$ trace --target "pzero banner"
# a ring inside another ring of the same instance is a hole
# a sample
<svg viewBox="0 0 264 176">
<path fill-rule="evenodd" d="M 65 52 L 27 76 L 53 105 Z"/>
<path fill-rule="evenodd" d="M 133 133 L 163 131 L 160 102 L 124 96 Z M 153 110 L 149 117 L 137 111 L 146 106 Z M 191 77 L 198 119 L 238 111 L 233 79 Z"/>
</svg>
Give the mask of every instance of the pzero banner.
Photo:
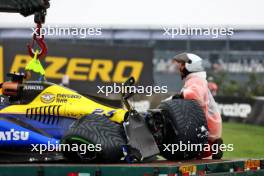
<svg viewBox="0 0 264 176">
<path fill-rule="evenodd" d="M 75 43 L 71 41 L 50 40 L 47 41 L 48 49 L 48 55 L 43 59 L 41 61 L 45 67 L 46 75 L 47 80 L 51 82 L 60 83 L 65 75 L 69 80 L 69 87 L 82 92 L 93 94 L 97 92 L 97 86 L 108 85 L 115 83 L 119 84 L 127 80 L 130 76 L 134 76 L 138 84 L 146 86 L 147 85 L 153 85 L 153 74 L 152 67 L 153 49 L 146 47 L 139 47 L 108 45 L 88 45 L 79 42 Z M 29 40 L 11 39 L 9 40 L 5 39 L 0 42 L 0 82 L 8 79 L 4 75 L 9 72 L 21 72 L 25 67 L 27 62 L 31 60 L 30 56 L 28 55 L 26 46 Z"/>
</svg>

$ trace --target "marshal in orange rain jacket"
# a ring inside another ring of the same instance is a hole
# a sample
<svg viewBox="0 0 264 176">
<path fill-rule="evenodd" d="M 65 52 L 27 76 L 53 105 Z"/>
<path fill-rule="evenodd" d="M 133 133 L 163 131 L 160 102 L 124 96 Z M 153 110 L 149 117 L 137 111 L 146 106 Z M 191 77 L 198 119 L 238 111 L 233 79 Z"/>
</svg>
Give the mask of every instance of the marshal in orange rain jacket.
<svg viewBox="0 0 264 176">
<path fill-rule="evenodd" d="M 215 101 L 209 89 L 208 88 L 208 84 L 206 78 L 206 72 L 196 72 L 194 73 L 189 73 L 184 80 L 184 86 L 181 91 L 182 95 L 183 95 L 184 99 L 189 99 L 196 100 L 201 106 L 205 114 L 207 120 L 209 132 L 209 141 L 213 142 L 214 141 L 219 138 L 221 138 L 222 132 L 222 120 Z"/>
</svg>

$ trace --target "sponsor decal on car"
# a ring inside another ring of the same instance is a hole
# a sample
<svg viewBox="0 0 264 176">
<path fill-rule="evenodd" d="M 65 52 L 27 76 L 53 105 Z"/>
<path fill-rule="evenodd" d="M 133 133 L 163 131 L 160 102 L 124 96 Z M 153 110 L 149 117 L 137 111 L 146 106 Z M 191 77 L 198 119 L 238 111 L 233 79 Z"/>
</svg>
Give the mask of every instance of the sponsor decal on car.
<svg viewBox="0 0 264 176">
<path fill-rule="evenodd" d="M 57 94 L 56 102 L 59 103 L 67 103 L 68 99 L 79 99 L 82 97 L 80 95 L 70 94 Z"/>
<path fill-rule="evenodd" d="M 51 93 L 45 93 L 41 95 L 40 98 L 42 102 L 48 104 L 48 103 L 52 103 L 55 99 L 55 95 Z"/>
<path fill-rule="evenodd" d="M 113 116 L 116 111 L 116 110 L 105 111 L 105 110 L 99 108 L 95 109 L 92 113 L 93 114 L 102 115 L 108 118 L 114 117 Z"/>
<path fill-rule="evenodd" d="M 23 131 L 18 131 L 14 129 L 10 129 L 10 131 L 0 131 L 0 141 L 10 141 L 15 140 L 13 141 L 22 140 L 24 141 L 29 139 L 29 132 Z"/>
<path fill-rule="evenodd" d="M 57 98 L 70 98 L 79 99 L 82 97 L 80 95 L 68 94 L 57 94 Z"/>
<path fill-rule="evenodd" d="M 45 88 L 43 86 L 39 85 L 25 85 L 23 89 L 26 90 L 42 90 Z"/>
</svg>

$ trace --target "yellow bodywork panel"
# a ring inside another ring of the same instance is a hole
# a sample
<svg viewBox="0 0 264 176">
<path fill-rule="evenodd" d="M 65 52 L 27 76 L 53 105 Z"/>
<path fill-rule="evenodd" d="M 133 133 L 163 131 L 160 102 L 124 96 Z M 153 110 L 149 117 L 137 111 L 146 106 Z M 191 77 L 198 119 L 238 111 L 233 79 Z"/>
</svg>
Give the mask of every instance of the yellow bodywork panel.
<svg viewBox="0 0 264 176">
<path fill-rule="evenodd" d="M 0 113 L 9 113 L 26 114 L 28 109 L 37 108 L 48 106 L 60 106 L 59 111 L 59 116 L 65 116 L 75 118 L 77 119 L 92 113 L 106 116 L 111 120 L 115 122 L 120 123 L 124 120 L 125 115 L 127 111 L 123 109 L 118 109 L 106 106 L 105 106 L 87 98 L 70 89 L 60 86 L 54 84 L 47 88 L 42 91 L 32 102 L 28 104 L 24 104 L 12 105 L 5 108 L 0 111 Z"/>
</svg>

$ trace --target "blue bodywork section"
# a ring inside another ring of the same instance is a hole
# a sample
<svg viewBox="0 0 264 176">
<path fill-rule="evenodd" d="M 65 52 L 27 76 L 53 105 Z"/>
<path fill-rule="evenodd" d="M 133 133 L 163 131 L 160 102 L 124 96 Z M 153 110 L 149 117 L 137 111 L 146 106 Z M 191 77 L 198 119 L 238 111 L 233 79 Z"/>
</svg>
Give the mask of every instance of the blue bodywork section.
<svg viewBox="0 0 264 176">
<path fill-rule="evenodd" d="M 27 115 L 19 114 L 0 114 L 0 147 L 19 147 L 23 148 L 26 147 L 30 147 L 34 144 L 58 144 L 60 140 L 64 133 L 68 130 L 74 119 L 65 117 L 57 117 L 59 121 L 55 124 L 50 124 L 43 121 L 39 121 L 36 119 L 30 119 L 25 116 Z"/>
<path fill-rule="evenodd" d="M 24 147 L 31 146 L 31 144 L 43 144 L 49 142 L 55 144 L 57 140 L 57 144 L 58 142 L 58 140 L 54 138 L 49 137 L 44 135 L 20 126 L 8 121 L 0 120 L 0 142 L 1 140 L 0 146 L 5 146 L 3 147 L 9 146 L 13 146 L 11 147 L 18 146 Z"/>
</svg>

